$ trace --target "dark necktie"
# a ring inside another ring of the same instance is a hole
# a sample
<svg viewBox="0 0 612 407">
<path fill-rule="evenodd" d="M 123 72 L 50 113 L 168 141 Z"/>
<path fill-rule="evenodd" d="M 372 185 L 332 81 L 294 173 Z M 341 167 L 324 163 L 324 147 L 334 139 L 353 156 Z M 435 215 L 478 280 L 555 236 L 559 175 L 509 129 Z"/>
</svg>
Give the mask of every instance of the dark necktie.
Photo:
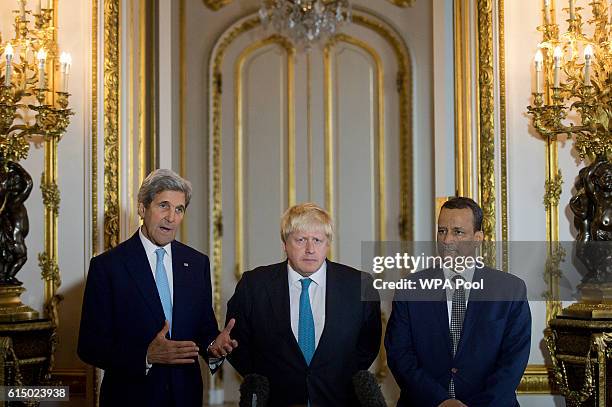
<svg viewBox="0 0 612 407">
<path fill-rule="evenodd" d="M 457 283 L 458 279 L 465 280 L 462 276 L 457 276 L 452 277 L 453 284 L 455 288 L 453 293 L 450 328 L 450 332 L 453 348 L 452 350 L 453 358 L 456 354 L 461 335 L 463 322 L 466 311 L 466 299 L 464 286 L 457 287 Z M 449 386 L 449 395 L 451 398 L 455 398 L 455 393 L 454 382 L 451 376 L 451 380 Z"/>
</svg>

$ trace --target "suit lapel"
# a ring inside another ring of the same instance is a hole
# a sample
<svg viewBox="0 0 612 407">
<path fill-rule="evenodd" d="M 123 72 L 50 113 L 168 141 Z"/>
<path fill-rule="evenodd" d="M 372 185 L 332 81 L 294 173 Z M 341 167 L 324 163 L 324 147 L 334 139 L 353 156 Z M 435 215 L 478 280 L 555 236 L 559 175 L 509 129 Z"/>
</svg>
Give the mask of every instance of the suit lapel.
<svg viewBox="0 0 612 407">
<path fill-rule="evenodd" d="M 147 305 L 155 318 L 159 320 L 163 323 L 164 319 L 164 313 L 155 282 L 154 277 L 138 232 L 136 232 L 128 241 L 128 246 L 125 255 L 128 272 L 135 281 L 137 287 Z"/>
<path fill-rule="evenodd" d="M 173 303 L 172 316 L 173 320 L 172 335 L 174 339 L 180 334 L 180 330 L 183 325 L 183 318 L 187 318 L 189 314 L 187 307 L 189 299 L 191 298 L 188 294 L 191 277 L 189 266 L 189 259 L 182 247 L 174 241 L 172 243 L 172 260 L 173 282 Z"/>
<path fill-rule="evenodd" d="M 344 288 L 340 280 L 340 276 L 331 262 L 326 260 L 326 282 L 325 305 L 325 317 L 324 328 L 312 359 L 311 365 L 315 363 L 318 355 L 323 354 L 326 346 L 330 346 L 334 343 L 333 338 L 339 337 L 335 331 L 335 327 L 341 326 L 340 317 L 343 304 L 342 298 L 347 298 L 343 293 Z"/>
<path fill-rule="evenodd" d="M 457 351 L 456 357 L 460 356 L 465 344 L 469 339 L 469 337 L 473 332 L 476 323 L 483 314 L 483 308 L 487 307 L 487 302 L 482 300 L 485 298 L 482 288 L 478 290 L 471 290 L 469 295 L 467 307 L 462 329 L 460 342 Z M 478 281 L 482 278 L 484 278 L 484 269 L 480 268 L 475 268 L 472 281 Z"/>
<path fill-rule="evenodd" d="M 291 328 L 289 290 L 288 283 L 288 276 L 287 261 L 278 264 L 269 285 L 267 285 L 268 296 L 275 319 L 281 328 L 282 333 L 289 343 L 291 348 L 297 353 L 296 357 L 305 363 L 305 360 Z"/>
<path fill-rule="evenodd" d="M 448 355 L 452 357 L 452 343 L 450 333 L 447 299 L 446 290 L 443 288 L 438 290 L 434 295 L 435 297 L 433 302 L 434 312 L 439 325 L 440 331 L 444 333 L 444 340 L 447 347 Z M 443 271 L 435 268 L 432 279 L 440 279 L 444 282 L 445 278 Z"/>
</svg>

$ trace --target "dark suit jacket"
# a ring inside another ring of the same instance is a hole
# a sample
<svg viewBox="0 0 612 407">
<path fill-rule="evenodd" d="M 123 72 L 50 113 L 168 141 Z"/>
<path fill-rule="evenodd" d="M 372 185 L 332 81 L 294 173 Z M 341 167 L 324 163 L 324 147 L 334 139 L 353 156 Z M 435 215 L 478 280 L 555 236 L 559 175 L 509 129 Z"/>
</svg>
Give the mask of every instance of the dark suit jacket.
<svg viewBox="0 0 612 407">
<path fill-rule="evenodd" d="M 173 402 L 177 406 L 202 406 L 202 382 L 198 363 L 187 365 L 154 365 L 145 375 L 145 360 L 148 346 L 155 336 L 163 327 L 165 318 L 151 268 L 137 232 L 128 240 L 91 260 L 84 296 L 78 346 L 79 357 L 84 361 L 105 370 L 100 396 L 101 406 L 166 406 Z M 203 353 L 218 333 L 217 323 L 212 308 L 209 262 L 207 256 L 177 241 L 172 241 L 173 292 L 173 313 L 172 340 L 188 340 L 196 342 Z"/>
<path fill-rule="evenodd" d="M 388 365 L 401 389 L 401 395 L 397 406 L 436 407 L 448 397 L 448 387 L 452 375 L 455 385 L 456 398 L 471 407 L 505 407 L 518 406 L 515 393 L 529 359 L 531 331 L 531 318 L 524 282 L 516 276 L 491 269 L 475 269 L 473 282 L 484 278 L 484 289 L 470 291 L 461 337 L 456 355 L 453 359 L 445 289 L 439 289 L 426 293 L 421 290 L 405 290 L 397 292 L 385 337 Z M 417 280 L 444 279 L 443 271 L 430 269 L 413 274 L 411 278 Z"/>
<path fill-rule="evenodd" d="M 380 301 L 365 302 L 361 300 L 362 285 L 368 292 L 369 298 L 378 298 L 378 293 L 373 290 L 370 277 L 366 274 L 340 264 L 327 261 L 325 317 L 325 327 L 309 367 L 306 362 L 291 329 L 287 266 L 286 262 L 257 268 L 244 273 L 228 306 L 227 319 L 236 318 L 236 324 L 231 334 L 238 341 L 239 347 L 228 357 L 231 363 L 242 376 L 253 373 L 267 377 L 270 382 L 270 407 L 305 405 L 309 399 L 312 407 L 358 406 L 351 383 L 352 376 L 359 370 L 368 369 L 378 354 L 381 338 Z"/>
</svg>

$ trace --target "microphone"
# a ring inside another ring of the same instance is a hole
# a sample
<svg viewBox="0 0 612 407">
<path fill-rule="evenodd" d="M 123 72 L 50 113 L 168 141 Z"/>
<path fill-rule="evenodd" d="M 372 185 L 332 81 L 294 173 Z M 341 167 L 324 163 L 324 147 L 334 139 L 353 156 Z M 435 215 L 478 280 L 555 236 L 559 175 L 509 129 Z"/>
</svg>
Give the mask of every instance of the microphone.
<svg viewBox="0 0 612 407">
<path fill-rule="evenodd" d="M 367 370 L 360 370 L 352 378 L 353 385 L 360 407 L 387 407 L 387 405 L 381 391 L 379 384 L 373 374 Z"/>
<path fill-rule="evenodd" d="M 249 374 L 244 377 L 244 379 L 240 387 L 240 396 L 239 407 L 266 407 L 268 403 L 269 393 L 270 390 L 269 381 L 266 377 L 258 374 Z"/>
</svg>

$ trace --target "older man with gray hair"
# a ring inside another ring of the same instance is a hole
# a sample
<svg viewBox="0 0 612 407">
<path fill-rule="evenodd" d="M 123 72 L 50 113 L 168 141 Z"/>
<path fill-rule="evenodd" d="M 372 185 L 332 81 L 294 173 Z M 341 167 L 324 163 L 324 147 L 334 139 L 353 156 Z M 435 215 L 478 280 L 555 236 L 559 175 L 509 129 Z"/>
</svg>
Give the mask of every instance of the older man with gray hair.
<svg viewBox="0 0 612 407">
<path fill-rule="evenodd" d="M 237 342 L 230 339 L 229 334 L 234 324 L 232 320 L 220 334 L 212 307 L 212 299 L 209 261 L 207 256 L 175 240 L 175 236 L 191 198 L 191 183 L 170 170 L 159 169 L 149 174 L 143 182 L 138 194 L 138 213 L 144 223 L 131 238 L 91 260 L 84 296 L 78 347 L 81 360 L 105 370 L 100 395 L 100 406 L 138 405 L 151 406 L 202 406 L 202 382 L 197 356 L 201 355 L 208 361 L 213 374 L 223 357 L 237 346 Z"/>
</svg>

